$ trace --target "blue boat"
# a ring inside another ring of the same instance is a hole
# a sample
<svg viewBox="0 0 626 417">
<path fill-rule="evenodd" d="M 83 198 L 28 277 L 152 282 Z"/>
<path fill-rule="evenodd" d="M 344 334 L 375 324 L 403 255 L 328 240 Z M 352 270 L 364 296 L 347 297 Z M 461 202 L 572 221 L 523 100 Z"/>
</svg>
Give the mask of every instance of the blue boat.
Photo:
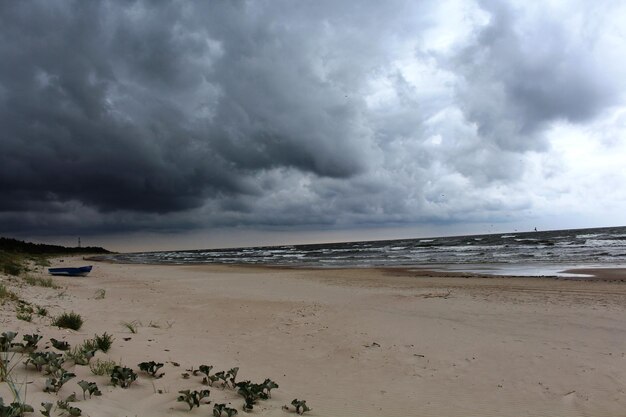
<svg viewBox="0 0 626 417">
<path fill-rule="evenodd" d="M 73 267 L 49 268 L 49 274 L 53 275 L 72 276 L 85 276 L 92 270 L 92 266 Z"/>
</svg>

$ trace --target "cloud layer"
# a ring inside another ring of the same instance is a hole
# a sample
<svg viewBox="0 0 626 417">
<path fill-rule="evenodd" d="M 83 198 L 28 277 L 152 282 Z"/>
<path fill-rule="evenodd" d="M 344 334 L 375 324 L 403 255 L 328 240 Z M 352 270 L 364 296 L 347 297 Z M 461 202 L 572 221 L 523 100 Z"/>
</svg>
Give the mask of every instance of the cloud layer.
<svg viewBox="0 0 626 417">
<path fill-rule="evenodd" d="M 594 146 L 596 159 L 624 151 L 622 115 L 625 34 L 619 23 L 626 14 L 619 2 L 551 2 L 541 7 L 520 2 L 482 1 L 473 4 L 459 1 L 334 2 L 248 1 L 155 4 L 147 1 L 63 2 L 3 2 L 0 13 L 0 231 L 11 233 L 101 233 L 143 230 L 175 232 L 207 227 L 359 227 L 429 223 L 506 221 L 550 213 L 551 204 L 576 201 L 581 193 L 565 190 L 576 177 L 562 144 L 571 136 L 571 147 Z M 623 195 L 611 199 L 617 207 L 626 207 Z M 600 189 L 607 183 L 599 180 L 586 187 Z"/>
</svg>

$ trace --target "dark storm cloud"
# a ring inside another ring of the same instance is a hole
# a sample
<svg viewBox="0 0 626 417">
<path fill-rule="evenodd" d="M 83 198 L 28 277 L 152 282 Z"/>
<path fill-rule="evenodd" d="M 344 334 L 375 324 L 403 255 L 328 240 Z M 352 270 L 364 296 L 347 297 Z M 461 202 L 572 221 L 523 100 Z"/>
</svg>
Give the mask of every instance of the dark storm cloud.
<svg viewBox="0 0 626 417">
<path fill-rule="evenodd" d="M 246 190 L 238 178 L 247 172 L 277 166 L 291 166 L 320 175 L 345 177 L 363 169 L 349 123 L 355 112 L 346 105 L 342 92 L 310 75 L 307 60 L 298 55 L 298 40 L 275 47 L 283 29 L 267 28 L 267 22 L 252 22 L 248 28 L 245 3 L 225 2 L 194 11 L 179 3 L 157 8 L 140 2 L 84 3 L 3 3 L 0 16 L 2 28 L 1 112 L 2 136 L 0 189 L 6 197 L 0 207 L 4 210 L 24 209 L 45 201 L 80 201 L 102 211 L 129 210 L 164 212 L 199 207 L 205 198 L 221 193 L 240 193 Z M 203 88 L 207 94 L 198 98 L 194 93 Z M 286 65 L 275 65 L 282 59 Z"/>
<path fill-rule="evenodd" d="M 132 74 L 138 65 L 123 65 L 119 68 L 110 50 L 116 43 L 108 33 L 118 28 L 107 26 L 107 6 L 94 3 L 77 2 L 73 3 L 5 3 L 0 14 L 2 28 L 1 53 L 4 61 L 0 73 L 3 90 L 1 105 L 0 122 L 3 128 L 0 157 L 0 190 L 5 197 L 0 209 L 12 209 L 6 205 L 25 205 L 20 209 L 30 209 L 33 203 L 77 200 L 105 211 L 121 209 L 164 212 L 199 206 L 206 190 L 238 190 L 236 180 L 231 179 L 220 169 L 223 162 L 206 149 L 196 152 L 193 143 L 195 135 L 184 126 L 184 118 L 179 109 L 157 94 L 145 92 L 146 87 L 119 76 L 126 66 Z M 157 65 L 155 78 L 169 82 L 162 67 Z M 159 36 L 147 42 L 161 43 Z M 177 56 L 168 56 L 166 60 L 176 60 Z"/>
<path fill-rule="evenodd" d="M 526 150 L 547 150 L 545 131 L 554 121 L 588 122 L 617 100 L 605 73 L 594 57 L 594 37 L 559 21 L 559 16 L 530 16 L 526 9 L 501 2 L 482 2 L 467 8 L 487 16 L 487 22 L 472 21 L 464 35 L 447 47 L 433 51 L 434 46 L 457 32 L 459 24 L 445 19 L 462 9 L 454 2 L 398 2 L 272 1 L 150 2 L 146 1 L 68 2 L 3 2 L 0 6 L 0 227 L 0 232 L 79 230 L 93 232 L 136 230 L 179 231 L 207 226 L 266 225 L 270 226 L 392 224 L 420 221 L 481 220 L 502 211 L 527 209 L 528 201 L 504 196 L 506 187 L 524 176 Z M 430 28 L 438 29 L 443 35 L 429 35 Z"/>
</svg>

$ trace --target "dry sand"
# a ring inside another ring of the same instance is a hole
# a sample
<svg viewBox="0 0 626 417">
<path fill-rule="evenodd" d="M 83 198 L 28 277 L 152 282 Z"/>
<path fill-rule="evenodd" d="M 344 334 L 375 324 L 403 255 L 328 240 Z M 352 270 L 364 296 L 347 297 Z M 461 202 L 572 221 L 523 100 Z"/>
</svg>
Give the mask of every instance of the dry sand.
<svg viewBox="0 0 626 417">
<path fill-rule="evenodd" d="M 427 271 L 411 272 L 395 270 L 303 270 L 249 267 L 124 265 L 97 263 L 87 278 L 55 278 L 66 290 L 26 286 L 18 288 L 4 276 L 3 282 L 29 301 L 48 308 L 53 316 L 69 309 L 81 314 L 86 322 L 78 332 L 51 327 L 47 318 L 34 318 L 32 323 L 16 320 L 14 308 L 7 303 L 0 309 L 1 331 L 38 332 L 46 336 L 39 344 L 46 347 L 51 336 L 74 344 L 105 331 L 115 336 L 114 346 L 106 356 L 136 370 L 140 361 L 164 362 L 164 378 L 153 380 L 144 374 L 127 390 L 107 385 L 108 378 L 92 376 L 88 367 L 71 367 L 78 377 L 64 385 L 58 398 L 81 390 L 75 383 L 81 379 L 97 382 L 104 395 L 75 403 L 87 416 L 166 416 L 211 415 L 211 404 L 189 412 L 184 404 L 175 401 L 179 389 L 205 389 L 199 377 L 181 378 L 186 369 L 207 363 L 217 370 L 240 366 L 239 379 L 261 381 L 268 376 L 280 384 L 269 401 L 263 402 L 249 415 L 270 416 L 293 416 L 280 408 L 295 398 L 306 398 L 314 416 L 626 416 L 626 286 L 623 282 L 566 280 L 539 278 L 494 278 L 427 276 Z M 28 381 L 27 401 L 38 408 L 41 401 L 56 401 L 56 396 L 42 392 L 44 376 L 20 365 L 15 370 L 19 380 Z M 211 401 L 229 402 L 241 411 L 242 399 L 230 389 L 211 388 Z M 119 323 L 135 320 L 141 323 L 135 335 Z M 93 299 L 97 289 L 106 289 L 105 299 Z M 3 383 L 1 397 L 10 398 Z"/>
</svg>

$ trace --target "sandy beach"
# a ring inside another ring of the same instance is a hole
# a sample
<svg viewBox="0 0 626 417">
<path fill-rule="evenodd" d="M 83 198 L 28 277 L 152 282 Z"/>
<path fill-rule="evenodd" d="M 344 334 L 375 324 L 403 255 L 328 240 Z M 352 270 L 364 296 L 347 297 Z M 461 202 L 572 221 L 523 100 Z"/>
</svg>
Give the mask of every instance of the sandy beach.
<svg viewBox="0 0 626 417">
<path fill-rule="evenodd" d="M 319 416 L 626 416 L 626 284 L 618 280 L 620 273 L 610 273 L 613 280 L 574 280 L 537 278 L 466 277 L 417 271 L 366 269 L 317 270 L 216 266 L 167 266 L 96 263 L 90 276 L 83 278 L 55 277 L 62 290 L 25 285 L 17 278 L 2 277 L 3 283 L 27 301 L 47 308 L 52 317 L 68 310 L 80 313 L 85 322 L 79 332 L 51 327 L 49 318 L 34 316 L 32 322 L 17 320 L 13 304 L 7 302 L 0 308 L 1 331 L 13 330 L 23 334 L 37 332 L 44 335 L 39 348 L 49 346 L 50 336 L 74 344 L 107 331 L 115 337 L 111 351 L 95 357 L 112 359 L 139 372 L 139 379 L 127 389 L 112 387 L 105 376 L 94 376 L 87 366 L 69 366 L 77 377 L 65 384 L 58 395 L 43 393 L 44 376 L 19 364 L 14 370 L 18 380 L 28 382 L 26 401 L 39 410 L 41 401 L 55 401 L 76 391 L 80 401 L 74 404 L 88 416 L 166 416 L 211 415 L 212 404 L 188 411 L 186 404 L 175 401 L 180 389 L 211 389 L 210 401 L 230 404 L 241 412 L 242 398 L 231 389 L 203 386 L 198 375 L 185 380 L 181 374 L 204 363 L 222 371 L 239 366 L 238 380 L 262 381 L 269 377 L 279 384 L 268 401 L 263 401 L 249 414 L 263 416 L 296 415 L 280 408 L 295 398 L 304 399 L 313 410 L 304 415 Z M 162 379 L 154 379 L 136 369 L 138 363 L 151 360 L 164 363 Z M 77 380 L 95 381 L 104 395 L 83 401 Z M 121 323 L 137 322 L 137 333 L 133 333 Z M 106 291 L 103 300 L 94 297 L 100 288 Z M 10 399 L 4 383 L 0 395 Z M 46 276 L 43 268 L 33 276 Z"/>
</svg>

